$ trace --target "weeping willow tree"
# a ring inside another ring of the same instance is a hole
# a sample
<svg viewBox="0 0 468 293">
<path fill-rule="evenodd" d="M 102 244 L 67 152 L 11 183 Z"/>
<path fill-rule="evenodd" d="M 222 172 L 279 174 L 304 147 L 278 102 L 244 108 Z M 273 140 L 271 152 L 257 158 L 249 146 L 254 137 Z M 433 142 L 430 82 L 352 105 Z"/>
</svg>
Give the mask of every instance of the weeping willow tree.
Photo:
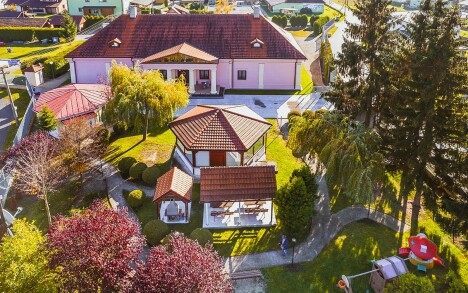
<svg viewBox="0 0 468 293">
<path fill-rule="evenodd" d="M 379 152 L 380 138 L 375 132 L 366 128 L 362 123 L 350 120 L 348 116 L 320 111 L 316 111 L 313 115 L 302 117 L 296 117 L 289 134 L 288 144 L 296 154 L 305 155 L 318 158 L 326 168 L 326 177 L 329 183 L 343 190 L 346 196 L 358 203 L 371 203 L 375 190 L 381 187 L 384 177 L 383 155 Z"/>
<path fill-rule="evenodd" d="M 117 121 L 124 121 L 129 125 L 133 126 L 137 131 L 143 131 L 143 136 L 142 141 L 146 140 L 148 129 L 150 124 L 160 127 L 164 125 L 172 119 L 174 114 L 179 108 L 187 105 L 189 96 L 185 84 L 183 80 L 175 80 L 165 81 L 163 76 L 158 70 L 149 70 L 143 71 L 137 64 L 134 68 L 130 68 L 125 65 L 113 62 L 109 75 L 110 79 L 110 84 L 113 98 L 108 103 L 103 113 L 103 121 L 106 123 L 113 123 Z"/>
</svg>

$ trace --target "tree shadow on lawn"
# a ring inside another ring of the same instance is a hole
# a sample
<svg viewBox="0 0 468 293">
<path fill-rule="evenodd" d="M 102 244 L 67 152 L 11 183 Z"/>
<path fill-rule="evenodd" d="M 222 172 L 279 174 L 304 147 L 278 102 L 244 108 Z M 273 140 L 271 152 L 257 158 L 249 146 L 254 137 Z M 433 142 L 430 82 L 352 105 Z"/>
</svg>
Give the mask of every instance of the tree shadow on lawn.
<svg viewBox="0 0 468 293">
<path fill-rule="evenodd" d="M 127 150 L 120 151 L 121 147 L 120 146 L 114 147 L 110 147 L 106 153 L 105 156 L 109 162 L 113 162 L 116 159 L 133 149 L 143 142 L 143 140 L 141 140 L 129 148 L 125 149 Z"/>
</svg>

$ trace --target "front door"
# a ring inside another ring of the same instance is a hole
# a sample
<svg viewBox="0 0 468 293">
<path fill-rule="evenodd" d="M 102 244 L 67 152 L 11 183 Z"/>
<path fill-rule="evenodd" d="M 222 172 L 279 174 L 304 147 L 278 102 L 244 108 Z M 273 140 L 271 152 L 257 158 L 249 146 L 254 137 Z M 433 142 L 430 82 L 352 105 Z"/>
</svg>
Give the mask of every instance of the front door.
<svg viewBox="0 0 468 293">
<path fill-rule="evenodd" d="M 224 152 L 217 152 L 211 151 L 210 154 L 210 165 L 211 167 L 220 166 L 226 166 L 226 153 Z"/>
<path fill-rule="evenodd" d="M 186 85 L 190 84 L 189 83 L 189 70 L 177 70 L 177 78 L 182 77 L 180 76 L 184 76 Z"/>
</svg>

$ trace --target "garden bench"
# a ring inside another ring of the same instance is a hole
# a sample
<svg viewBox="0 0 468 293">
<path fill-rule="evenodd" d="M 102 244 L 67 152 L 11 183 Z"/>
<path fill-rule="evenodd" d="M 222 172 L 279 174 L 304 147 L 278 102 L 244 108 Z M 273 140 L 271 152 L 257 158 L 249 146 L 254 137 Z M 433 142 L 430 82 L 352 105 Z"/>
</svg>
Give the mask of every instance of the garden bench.
<svg viewBox="0 0 468 293">
<path fill-rule="evenodd" d="M 258 270 L 253 270 L 251 271 L 246 271 L 238 272 L 230 274 L 231 279 L 234 280 L 244 279 L 253 278 L 262 277 L 262 273 Z"/>
</svg>

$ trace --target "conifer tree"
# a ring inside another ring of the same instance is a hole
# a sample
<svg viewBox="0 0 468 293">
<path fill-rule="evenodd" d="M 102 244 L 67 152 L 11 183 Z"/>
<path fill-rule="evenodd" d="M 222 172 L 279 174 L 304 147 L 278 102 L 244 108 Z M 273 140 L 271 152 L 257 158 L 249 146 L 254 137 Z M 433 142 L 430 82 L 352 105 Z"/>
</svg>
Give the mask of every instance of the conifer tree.
<svg viewBox="0 0 468 293">
<path fill-rule="evenodd" d="M 356 8 L 353 12 L 359 20 L 357 24 L 349 23 L 346 30 L 347 36 L 342 46 L 342 51 L 338 56 L 336 63 L 337 75 L 336 81 L 332 84 L 333 90 L 327 93 L 328 98 L 338 109 L 355 116 L 363 112 L 365 113 L 364 126 L 369 127 L 372 123 L 372 118 L 377 119 L 386 94 L 389 90 L 388 76 L 391 69 L 391 58 L 393 50 L 393 35 L 390 31 L 393 24 L 391 15 L 390 0 L 359 0 L 355 2 Z"/>
<path fill-rule="evenodd" d="M 455 29 L 461 22 L 456 8 L 445 7 L 445 1 L 439 0 L 434 4 L 429 0 L 425 0 L 407 28 L 409 39 L 398 51 L 398 66 L 392 77 L 396 90 L 395 94 L 383 113 L 380 132 L 384 138 L 388 160 L 402 170 L 402 191 L 404 196 L 415 188 L 413 220 L 417 220 L 421 197 L 426 183 L 436 180 L 454 188 L 466 174 L 466 148 L 468 144 L 468 126 L 466 122 L 468 118 L 468 103 L 461 95 L 467 92 L 468 78 L 468 69 L 466 59 L 461 56 L 459 49 L 461 41 L 455 38 Z"/>
<path fill-rule="evenodd" d="M 64 29 L 64 33 L 65 37 L 71 41 L 72 41 L 75 39 L 77 32 L 77 26 L 68 12 L 65 12 L 63 15 L 63 19 L 62 26 Z"/>
<path fill-rule="evenodd" d="M 58 122 L 56 119 L 55 115 L 49 107 L 45 106 L 44 106 L 37 116 L 37 127 L 42 130 L 47 131 L 51 131 L 55 130 L 58 124 Z"/>
</svg>

